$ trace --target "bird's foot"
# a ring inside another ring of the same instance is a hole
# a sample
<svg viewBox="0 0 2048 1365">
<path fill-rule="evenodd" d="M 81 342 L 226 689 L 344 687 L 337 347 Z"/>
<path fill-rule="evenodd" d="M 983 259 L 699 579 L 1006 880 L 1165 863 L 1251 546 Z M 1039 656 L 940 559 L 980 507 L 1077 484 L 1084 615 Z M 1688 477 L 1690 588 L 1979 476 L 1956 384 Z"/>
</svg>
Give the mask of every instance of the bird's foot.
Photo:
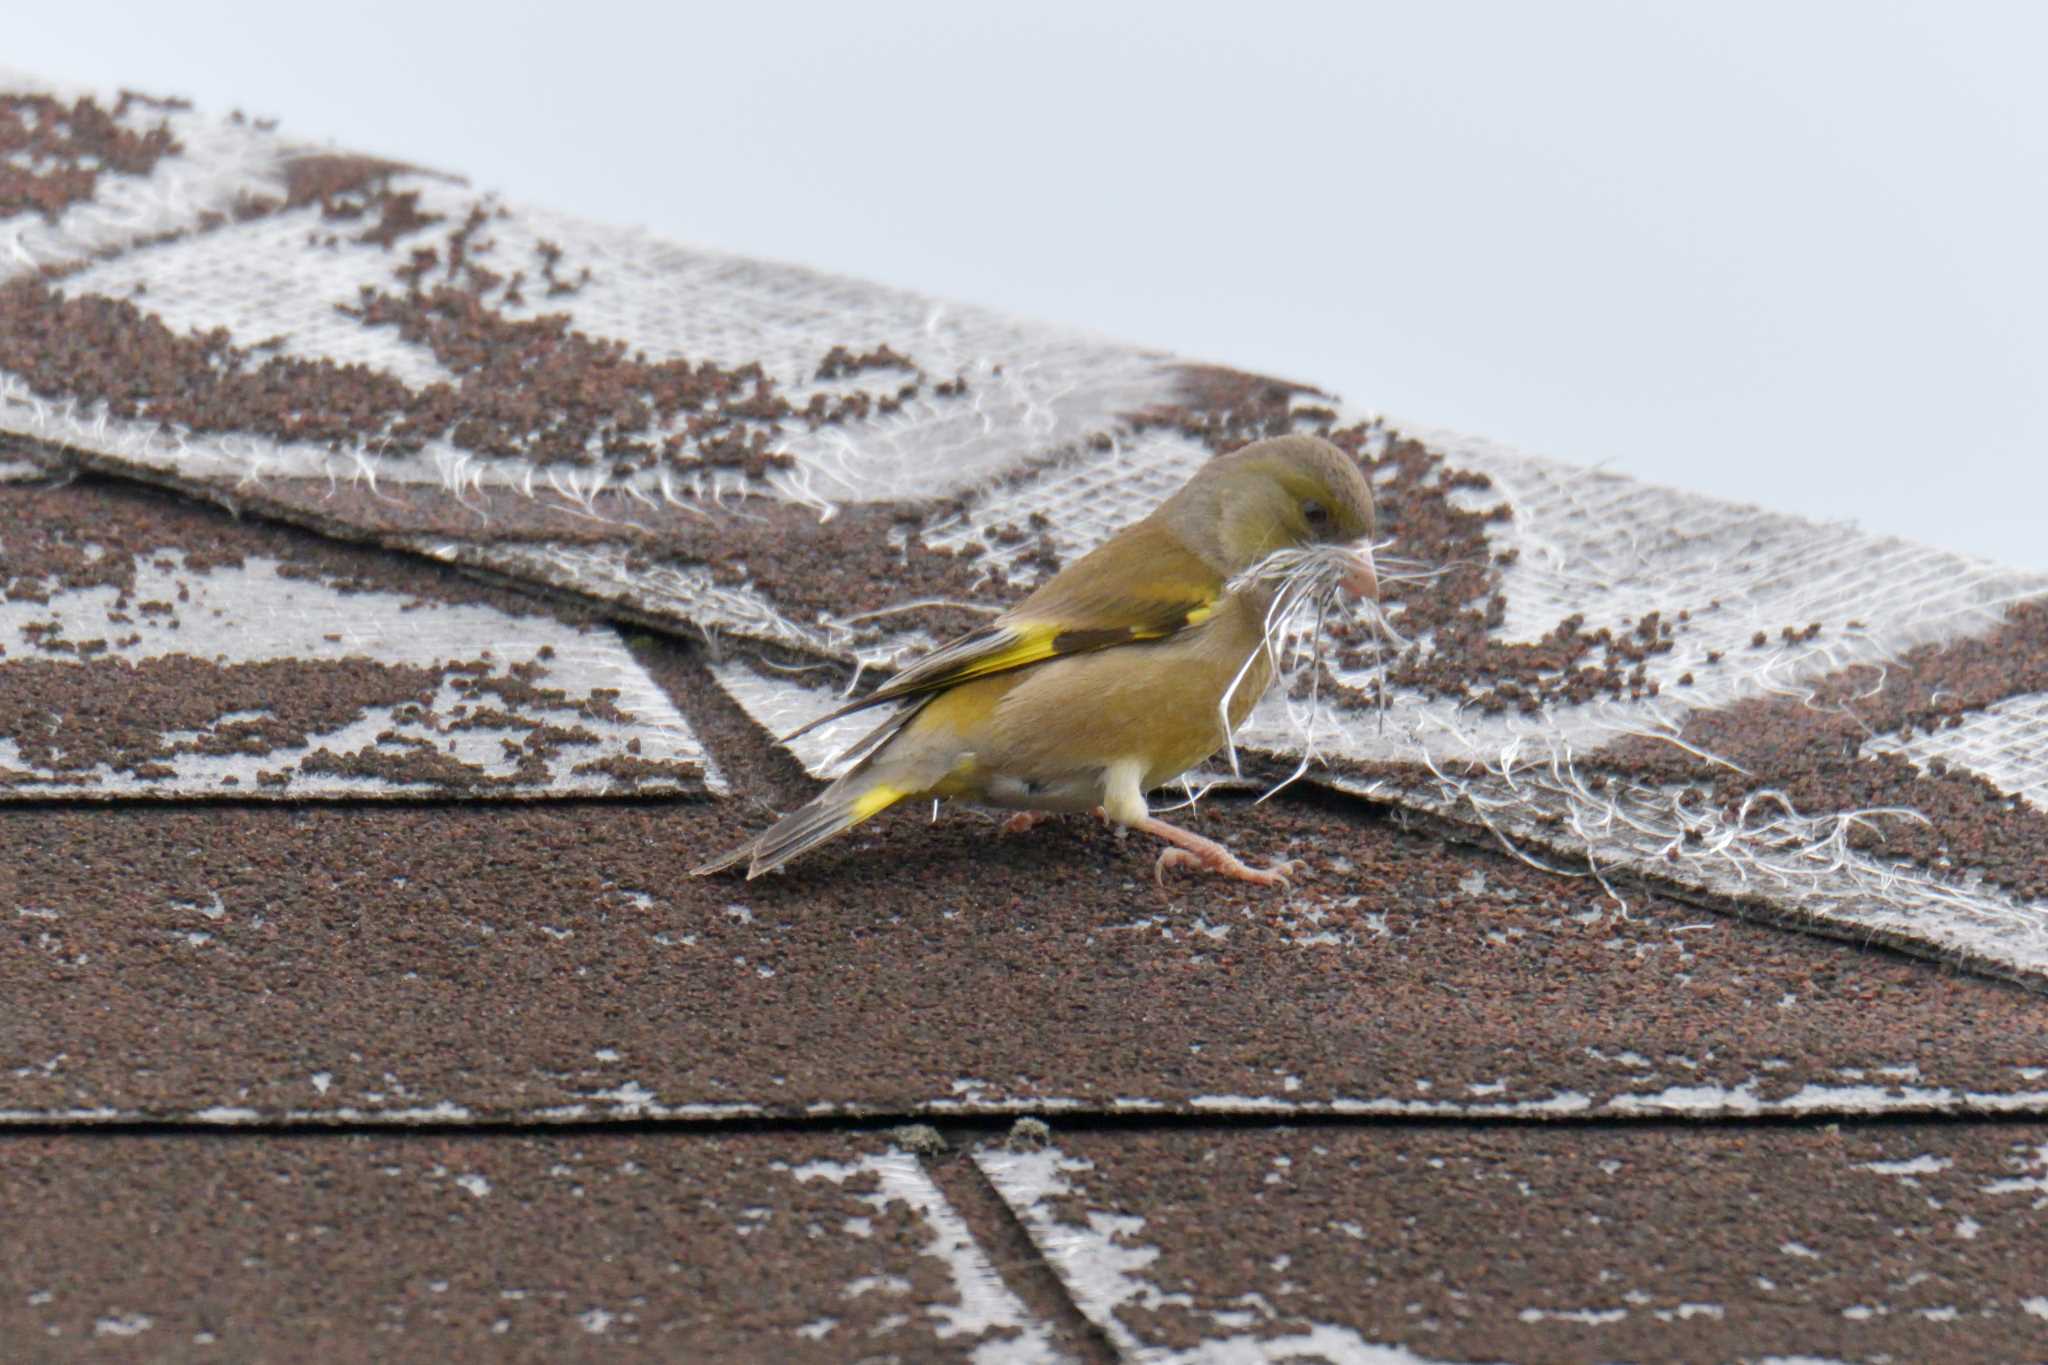
<svg viewBox="0 0 2048 1365">
<path fill-rule="evenodd" d="M 1049 817 L 1047 812 L 1029 811 L 1020 811 L 1013 814 L 1001 823 L 998 828 L 1001 835 L 1008 836 L 1022 835 Z"/>
<path fill-rule="evenodd" d="M 1263 869 L 1252 867 L 1225 850 L 1220 858 L 1209 858 L 1176 846 L 1162 851 L 1155 864 L 1155 879 L 1161 887 L 1165 888 L 1165 873 L 1172 868 L 1191 868 L 1267 887 L 1290 887 L 1294 877 L 1308 874 L 1308 864 L 1301 859 L 1283 860 Z"/>
<path fill-rule="evenodd" d="M 1221 844 L 1149 816 L 1132 826 L 1165 840 L 1173 846 L 1163 851 L 1155 863 L 1155 879 L 1163 889 L 1167 871 L 1172 868 L 1193 868 L 1262 886 L 1288 888 L 1294 878 L 1308 874 L 1309 865 L 1301 860 L 1284 860 L 1264 869 L 1255 868 L 1243 862 Z"/>
</svg>

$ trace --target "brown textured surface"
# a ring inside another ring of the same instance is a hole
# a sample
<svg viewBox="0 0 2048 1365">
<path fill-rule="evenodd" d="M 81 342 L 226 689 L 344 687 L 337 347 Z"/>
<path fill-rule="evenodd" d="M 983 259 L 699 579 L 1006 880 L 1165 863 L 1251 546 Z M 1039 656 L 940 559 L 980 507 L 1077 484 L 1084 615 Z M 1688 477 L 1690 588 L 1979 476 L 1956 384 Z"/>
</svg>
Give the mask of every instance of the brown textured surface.
<svg viewBox="0 0 2048 1365">
<path fill-rule="evenodd" d="M 369 329 L 387 329 L 430 354 L 454 378 L 420 387 L 364 364 L 267 353 L 274 343 L 237 345 L 227 327 L 179 333 L 142 302 L 68 290 L 63 280 L 28 274 L 0 286 L 0 363 L 39 397 L 100 405 L 108 415 L 193 434 L 233 433 L 408 455 L 437 440 L 476 456 L 601 468 L 622 479 L 660 466 L 685 474 L 722 467 L 756 478 L 790 462 L 776 447 L 785 429 L 817 429 L 888 415 L 925 391 L 949 401 L 968 392 L 958 379 L 930 383 L 911 359 L 884 348 L 862 353 L 837 345 L 819 357 L 817 377 L 871 382 L 795 406 L 755 362 L 729 367 L 684 358 L 652 363 L 623 340 L 589 336 L 559 312 L 517 317 L 506 309 L 577 293 L 589 270 L 564 264 L 563 249 L 543 240 L 531 261 L 499 261 L 489 228 L 505 211 L 480 198 L 458 224 L 418 210 L 418 194 L 393 190 L 390 176 L 407 168 L 362 157 L 301 158 L 287 170 L 287 200 L 247 199 L 236 207 L 238 222 L 283 212 L 314 214 L 307 250 L 376 249 L 392 255 L 391 288 L 370 287 L 340 311 Z M 90 196 L 90 174 L 81 193 L 34 183 L 16 197 Z M 194 230 L 213 231 L 228 220 L 212 214 Z M 0 180 L 0 211 L 7 209 L 8 184 Z"/>
<path fill-rule="evenodd" d="M 1123 1262 L 1158 1295 L 1134 1295 L 1113 1316 L 1140 1344 L 1184 1348 L 1220 1338 L 1286 1339 L 1319 1324 L 1351 1329 L 1366 1341 L 1403 1345 L 1424 1359 L 1589 1362 L 1620 1360 L 1715 1361 L 1794 1357 L 1846 1360 L 2034 1360 L 2048 1339 L 2048 1244 L 2039 1235 L 2038 1201 L 2048 1186 L 2048 1128 L 2039 1124 L 1843 1125 L 1839 1127 L 1480 1129 L 1466 1127 L 1294 1128 L 1054 1134 L 1068 1192 L 1042 1204 L 1056 1222 L 1086 1230 L 1091 1218 L 1126 1217 L 1114 1239 L 1128 1253 L 1156 1247 L 1158 1257 Z M 1085 1278 L 1097 1267 L 1070 1250 L 1053 1261 Z"/>
<path fill-rule="evenodd" d="M 300 1136 L 241 1140 L 179 1134 L 98 1139 L 56 1134 L 0 1135 L 0 1217 L 12 1231 L 0 1243 L 0 1341 L 9 1360 L 299 1360 L 341 1352 L 343 1358 L 561 1361 L 591 1358 L 839 1361 L 862 1357 L 965 1360 L 976 1346 L 1014 1338 L 1015 1330 L 948 1333 L 943 1308 L 961 1303 L 945 1262 L 924 1253 L 937 1234 L 907 1203 L 882 1198 L 874 1174 L 800 1178 L 809 1162 L 851 1165 L 889 1145 L 875 1133 L 686 1135 L 579 1132 L 558 1135 Z"/>
<path fill-rule="evenodd" d="M 1746 774 L 1707 764 L 1672 746 L 1638 741 L 1614 749 L 1614 765 L 1651 780 L 1708 782 L 1716 800 L 1730 806 L 1757 790 L 1776 787 L 1803 810 L 1905 807 L 1919 812 L 1925 822 L 1897 819 L 1857 832 L 1856 843 L 1938 869 L 1968 868 L 2025 899 L 2048 900 L 2048 812 L 2014 798 L 1982 777 L 1947 765 L 1927 772 L 1897 754 L 1863 752 L 1868 741 L 1937 733 L 2005 698 L 2048 690 L 2048 604 L 2028 603 L 2010 608 L 2005 625 L 1981 637 L 1915 649 L 1881 669 L 1866 666 L 1815 681 L 1804 698 L 1763 697 L 1688 717 L 1680 738 L 1744 766 Z"/>
<path fill-rule="evenodd" d="M 1183 367 L 1183 403 L 1133 414 L 1136 428 L 1166 427 L 1196 439 L 1219 455 L 1266 436 L 1312 431 L 1359 458 L 1374 488 L 1379 536 L 1394 556 L 1381 579 L 1381 603 L 1411 642 L 1382 655 L 1383 643 L 1362 631 L 1334 627 L 1332 661 L 1351 668 L 1384 666 L 1387 686 L 1460 701 L 1481 712 L 1531 712 L 1550 705 L 1653 696 L 1660 690 L 1640 666 L 1690 624 L 1690 612 L 1649 612 L 1629 630 L 1586 629 L 1584 616 L 1566 616 L 1535 644 L 1493 639 L 1505 611 L 1502 571 L 1515 552 L 1492 550 L 1486 528 L 1513 517 L 1506 503 L 1475 511 L 1457 505 L 1457 495 L 1492 491 L 1490 477 L 1454 467 L 1442 453 L 1372 422 L 1343 425 L 1315 390 L 1213 366 Z M 1358 705 L 1377 705 L 1375 693 L 1354 693 Z"/>
<path fill-rule="evenodd" d="M 0 219 L 31 210 L 54 222 L 70 205 L 93 198 L 102 174 L 146 175 L 159 160 L 182 150 L 163 122 L 139 131 L 121 122 L 133 108 L 172 109 L 189 107 L 178 101 L 162 101 L 124 91 L 110 109 L 84 95 L 69 103 L 48 95 L 0 93 Z"/>
<path fill-rule="evenodd" d="M 824 1105 L 868 1111 L 1138 1098 L 1184 1109 L 1204 1095 L 1319 1105 L 1350 1098 L 1508 1104 L 1578 1093 L 1592 1106 L 1678 1087 L 1718 1087 L 1769 1104 L 1818 1085 L 1915 1086 L 1989 1095 L 2043 1090 L 2018 1069 L 2048 1064 L 2048 998 L 1931 966 L 1651 901 L 1619 920 L 1594 888 L 1333 804 L 1209 802 L 1193 825 L 1252 853 L 1306 856 L 1316 878 L 1291 898 L 1199 878 L 1176 883 L 1171 906 L 1151 883 L 1152 854 L 1078 818 L 1000 840 L 983 817 L 883 818 L 786 875 L 754 883 L 688 877 L 688 866 L 759 823 L 746 803 L 556 804 L 532 808 L 19 810 L 0 812 L 0 842 L 17 851 L 0 874 L 0 998 L 0 1110 L 182 1114 L 223 1106 L 261 1116 L 416 1110 L 446 1102 L 483 1118 L 577 1106 L 613 1113 L 623 1086 L 659 1105 L 742 1105 L 785 1115 Z"/>
<path fill-rule="evenodd" d="M 2046 1135 L 2022 1124 L 1856 1125 L 1328 1121 L 1287 1131 L 1213 1125 L 1196 1107 L 1404 1100 L 1483 1106 L 1554 1100 L 1961 1107 L 2040 1094 L 2048 1068 L 2048 1000 L 1875 950 L 1808 939 L 1652 899 L 1620 918 L 1598 890 L 1339 801 L 1292 798 L 1260 807 L 1213 799 L 1190 822 L 1250 853 L 1303 853 L 1318 875 L 1291 898 L 1187 879 L 1166 902 L 1149 882 L 1151 852 L 1076 820 L 1002 840 L 977 816 L 884 819 L 786 876 L 755 884 L 687 878 L 693 858 L 761 822 L 750 801 L 548 807 L 18 809 L 0 815 L 0 1111 L 48 1126 L 0 1134 L 0 1216 L 37 1232 L 0 1249 L 0 1337 L 56 1359 L 301 1354 L 313 1338 L 359 1353 L 561 1359 L 588 1353 L 754 1359 L 951 1358 L 977 1343 L 930 1328 L 957 1294 L 909 1211 L 773 1168 L 874 1149 L 871 1134 L 814 1128 L 813 1105 L 885 1112 L 1141 1099 L 1169 1107 L 1147 1127 L 1098 1127 L 1049 1106 L 1061 1152 L 1093 1161 L 1055 1212 L 1144 1218 L 1122 1245 L 1159 1250 L 1141 1277 L 1187 1303 L 1125 1304 L 1113 1321 L 1143 1342 L 1179 1346 L 1338 1327 L 1440 1359 L 2026 1358 L 2048 1286 L 2030 1222 Z M 295 562 L 324 582 L 540 608 L 459 578 L 102 484 L 24 490 L 5 545 L 33 547 L 34 574 L 8 564 L 16 602 L 56 586 L 121 586 L 121 556 L 84 553 L 87 539 L 137 551 L 166 533 L 226 564 L 251 553 Z M 1009 1211 L 957 1155 L 927 1162 L 973 1238 L 1072 1358 L 1107 1359 L 1056 1278 L 1072 1259 L 1021 1245 Z M 635 649 L 747 792 L 787 804 L 809 785 L 711 686 L 692 647 L 646 638 Z M 2005 636 L 1956 665 L 1913 662 L 1877 720 L 1937 724 L 1926 689 L 1969 681 L 1987 698 L 2033 645 Z M 668 1114 L 671 1126 L 399 1135 L 377 1125 Z M 213 1132 L 90 1136 L 77 1122 L 180 1113 L 244 1127 Z M 787 1116 L 783 1130 L 735 1134 L 704 1123 L 731 1105 Z M 266 1132 L 283 1116 L 370 1125 L 355 1135 Z M 181 692 L 137 693 L 142 716 L 171 717 Z M 1865 1167 L 1931 1156 L 1952 1166 L 1888 1175 Z M 850 1216 L 872 1220 L 868 1238 L 832 1237 Z M 61 648 L 28 663 L 86 670 Z"/>
<path fill-rule="evenodd" d="M 434 666 L 415 666 L 372 655 L 220 661 L 203 640 L 208 618 L 199 598 L 212 574 L 263 561 L 282 579 L 318 585 L 342 602 L 365 592 L 396 598 L 399 617 L 450 604 L 489 607 L 513 634 L 535 619 L 603 640 L 611 630 L 576 607 L 548 609 L 527 596 L 479 584 L 447 569 L 326 542 L 285 528 L 237 519 L 159 493 L 89 480 L 60 487 L 0 485 L 0 605 L 34 616 L 39 608 L 54 612 L 21 628 L 33 652 L 0 648 L 0 731 L 26 768 L 0 767 L 0 788 L 92 790 L 104 773 L 162 783 L 180 755 L 242 756 L 267 767 L 217 779 L 225 795 L 288 782 L 290 773 L 373 778 L 448 792 L 508 792 L 546 786 L 557 773 L 602 773 L 625 791 L 653 779 L 697 785 L 703 775 L 695 764 L 594 753 L 592 724 L 623 722 L 614 689 L 566 689 L 550 655 L 509 666 L 490 649 Z M 317 742 L 373 709 L 388 708 L 411 727 L 404 738 L 338 753 Z M 504 734 L 509 770 L 494 774 L 419 737 L 420 729 L 451 736 L 466 730 Z M 71 592 L 109 590 L 108 634 L 72 639 L 52 607 Z M 155 597 L 137 586 L 144 565 L 171 576 Z M 279 629 L 322 630 L 313 622 L 277 623 Z M 444 687 L 461 700 L 444 705 Z"/>
<path fill-rule="evenodd" d="M 529 596 L 483 585 L 458 575 L 387 554 L 366 551 L 253 519 L 244 519 L 128 483 L 88 478 L 65 484 L 0 484 L 0 539 L 7 556 L 0 564 L 0 595 L 12 601 L 45 601 L 52 591 L 101 586 L 132 590 L 136 558 L 166 551 L 177 551 L 185 568 L 196 572 L 239 565 L 252 555 L 285 561 L 287 574 L 322 581 L 344 592 L 376 590 L 453 603 L 482 603 L 516 617 L 550 612 Z M 568 620 L 597 620 L 591 612 L 570 612 Z"/>
<path fill-rule="evenodd" d="M 802 1181 L 794 1166 L 859 1160 L 884 1142 L 843 1115 L 1041 1111 L 1074 1191 L 1043 1211 L 1104 1238 L 1126 1273 L 1157 1288 L 1102 1316 L 1135 1344 L 1188 1347 L 1335 1327 L 1441 1359 L 2030 1358 L 2048 1327 L 2048 1270 L 2035 1229 L 2048 1181 L 2048 998 L 1876 950 L 1800 937 L 1649 896 L 1621 915 L 1597 887 L 1449 841 L 1441 826 L 1299 793 L 1264 806 L 1212 798 L 1187 822 L 1251 855 L 1305 857 L 1315 876 L 1288 897 L 1200 879 L 1153 887 L 1150 848 L 1074 819 L 1002 840 L 981 816 L 888 817 L 767 883 L 691 880 L 685 870 L 811 785 L 712 684 L 695 647 L 644 638 L 634 648 L 751 800 L 486 805 L 490 788 L 429 752 L 305 756 L 304 770 L 428 778 L 450 799 L 425 804 L 18 805 L 0 822 L 0 1353 L 15 1358 L 527 1357 L 952 1358 L 988 1341 L 946 1330 L 960 1291 L 928 1249 L 957 1234 L 877 1195 L 873 1172 Z M 287 215 L 310 253 L 356 253 L 378 273 L 341 322 L 406 339 L 450 378 L 431 384 L 162 321 L 149 294 L 90 296 L 59 267 L 0 287 L 0 364 L 49 398 L 104 401 L 115 416 L 411 457 L 426 442 L 595 476 L 749 479 L 717 518 L 583 485 L 557 496 L 343 480 L 194 481 L 205 493 L 353 538 L 618 547 L 637 573 L 708 564 L 802 623 L 933 596 L 1009 601 L 1021 587 L 920 532 L 967 509 L 959 497 L 850 507 L 832 521 L 761 495 L 783 436 L 975 396 L 886 347 L 820 347 L 809 406 L 790 399 L 746 356 L 653 359 L 547 312 L 590 282 L 582 263 L 546 242 L 512 260 L 488 200 L 425 208 L 396 163 L 322 152 L 281 164 L 278 198 L 243 197 L 183 231 Z M 1129 432 L 1172 431 L 1217 452 L 1281 430 L 1320 430 L 1370 460 L 1393 550 L 1442 572 L 1387 581 L 1412 648 L 1389 661 L 1390 681 L 1491 713 L 1650 695 L 1646 663 L 1697 623 L 1665 610 L 1600 630 L 1568 616 L 1535 645 L 1498 642 L 1507 561 L 1490 550 L 1486 481 L 1379 427 L 1345 426 L 1314 390 L 1215 367 L 1185 368 L 1179 396 L 1078 438 L 1094 454 Z M 1808 802 L 1920 804 L 1936 824 L 1890 845 L 1929 866 L 1976 865 L 2022 893 L 2048 888 L 2043 819 L 1973 778 L 1860 754 L 1870 732 L 1923 730 L 2044 681 L 2042 615 L 2018 612 L 2002 634 L 1826 682 L 1805 705 L 1764 700 L 1694 719 L 1688 738 L 1742 758 L 1748 787 L 1660 747 L 1603 755 L 1630 777 L 1714 781 L 1727 801 L 1770 782 Z M 231 666 L 38 627 L 0 666 L 0 727 L 34 763 L 154 776 L 167 731 L 214 730 L 202 743 L 280 752 L 341 716 L 473 675 L 478 724 L 548 702 L 536 676 L 291 659 Z M 114 595 L 131 633 L 168 632 L 184 605 L 134 592 L 136 558 L 176 547 L 189 575 L 273 560 L 329 589 L 494 606 L 516 631 L 557 611 L 439 570 L 89 480 L 65 489 L 0 488 L 0 598 L 25 613 L 80 587 Z M 1107 1359 L 1079 1260 L 1022 1232 L 1037 1211 L 958 1152 L 927 1154 L 921 1172 L 1066 1356 Z M 176 147 L 146 121 L 11 102 L 0 108 L 0 155 L 29 134 L 35 169 L 0 167 L 0 209 L 56 216 L 108 174 L 142 174 Z M 1060 553 L 1035 521 L 978 531 L 1050 571 Z M 530 726 L 536 763 L 577 760 L 574 722 Z M 1324 1113 L 1292 1129 L 1215 1119 L 1291 1106 Z M 1359 1117 L 1405 1104 L 1466 1111 L 1432 1124 Z M 1857 1122 L 1881 1107 L 1953 1112 L 1945 1122 Z M 889 625 L 945 632 L 975 618 L 926 610 Z M 1693 1128 L 1635 1118 L 1669 1110 L 1736 1116 Z M 628 782 L 657 766 L 631 753 L 601 761 Z M 1818 1114 L 1803 1123 L 1741 1121 L 1769 1105 Z M 1021 467 L 1080 453 L 1028 448 Z"/>
</svg>

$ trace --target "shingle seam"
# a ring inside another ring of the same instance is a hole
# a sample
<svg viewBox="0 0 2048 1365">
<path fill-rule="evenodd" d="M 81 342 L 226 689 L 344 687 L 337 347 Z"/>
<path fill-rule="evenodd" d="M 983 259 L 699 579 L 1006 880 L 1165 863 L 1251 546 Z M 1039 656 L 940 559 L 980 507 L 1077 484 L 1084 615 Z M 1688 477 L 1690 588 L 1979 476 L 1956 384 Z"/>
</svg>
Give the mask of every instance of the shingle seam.
<svg viewBox="0 0 2048 1365">
<path fill-rule="evenodd" d="M 1115 1133 L 1203 1133 L 1287 1128 L 1376 1131 L 1515 1131 L 1541 1129 L 1634 1132 L 1716 1129 L 1803 1130 L 1842 1126 L 2030 1126 L 2048 1118 L 2048 1094 L 2014 1097 L 2025 1103 L 2002 1109 L 1903 1106 L 1889 1110 L 1815 1109 L 1802 1111 L 1605 1113 L 1550 1115 L 1463 1113 L 1335 1112 L 1309 1104 L 1287 1109 L 1116 1112 L 1030 1106 L 962 1114 L 911 1108 L 885 1108 L 828 1115 L 553 1120 L 323 1121 L 311 1116 L 226 1122 L 105 1113 L 39 1118 L 0 1111 L 0 1141 L 61 1135 L 119 1141 L 171 1136 L 207 1137 L 224 1141 L 418 1135 L 424 1139 L 615 1134 L 714 1138 L 733 1135 L 826 1133 L 885 1134 L 909 1122 L 936 1126 L 951 1148 L 1003 1137 L 1018 1118 L 1040 1118 L 1056 1131 Z"/>
<path fill-rule="evenodd" d="M 1090 1319 L 1024 1225 L 1015 1209 L 964 1150 L 972 1139 L 985 1139 L 991 1135 L 978 1130 L 948 1144 L 957 1150 L 941 1158 L 920 1155 L 918 1159 L 932 1181 L 974 1231 L 978 1241 L 990 1252 L 990 1263 L 1008 1287 L 1036 1316 L 1060 1333 L 1059 1346 L 1082 1365 L 1109 1365 L 1120 1358 L 1104 1329 Z"/>
</svg>

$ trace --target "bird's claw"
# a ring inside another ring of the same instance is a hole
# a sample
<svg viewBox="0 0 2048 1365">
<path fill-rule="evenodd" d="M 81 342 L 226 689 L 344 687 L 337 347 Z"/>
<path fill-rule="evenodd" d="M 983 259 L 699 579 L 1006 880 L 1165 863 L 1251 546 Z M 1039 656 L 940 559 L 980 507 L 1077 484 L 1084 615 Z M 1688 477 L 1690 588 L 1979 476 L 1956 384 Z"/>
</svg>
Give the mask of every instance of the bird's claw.
<svg viewBox="0 0 2048 1365">
<path fill-rule="evenodd" d="M 1306 861 L 1299 859 L 1280 860 L 1264 870 L 1252 867 L 1221 849 L 1216 856 L 1206 856 L 1183 848 L 1169 847 L 1161 852 L 1155 864 L 1155 881 L 1164 890 L 1167 871 L 1171 868 L 1191 868 L 1267 887 L 1291 887 L 1293 878 L 1309 876 L 1310 866 Z"/>
<path fill-rule="evenodd" d="M 998 826 L 1000 835 L 1009 836 L 1021 835 L 1049 817 L 1043 812 L 1027 811 L 1019 811 L 1010 816 Z"/>
<path fill-rule="evenodd" d="M 1305 879 L 1313 875 L 1312 865 L 1305 859 L 1284 859 L 1275 862 L 1269 870 L 1278 874 L 1287 882 L 1297 877 Z"/>
</svg>

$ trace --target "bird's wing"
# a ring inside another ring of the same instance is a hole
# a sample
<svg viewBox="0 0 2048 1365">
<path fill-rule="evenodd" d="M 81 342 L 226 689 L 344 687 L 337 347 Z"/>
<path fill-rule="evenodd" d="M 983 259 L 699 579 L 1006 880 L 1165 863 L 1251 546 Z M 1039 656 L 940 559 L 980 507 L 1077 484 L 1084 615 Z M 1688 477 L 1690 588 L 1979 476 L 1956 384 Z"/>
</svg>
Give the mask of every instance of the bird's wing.
<svg viewBox="0 0 2048 1365">
<path fill-rule="evenodd" d="M 784 738 L 792 739 L 817 726 L 863 708 L 937 692 L 969 680 L 1028 666 L 1048 659 L 1142 641 L 1163 639 L 1207 619 L 1224 593 L 1224 579 L 1183 545 L 1170 531 L 1148 520 L 1126 530 L 1062 571 L 1002 617 L 937 649 L 868 694 L 812 721 Z"/>
</svg>

